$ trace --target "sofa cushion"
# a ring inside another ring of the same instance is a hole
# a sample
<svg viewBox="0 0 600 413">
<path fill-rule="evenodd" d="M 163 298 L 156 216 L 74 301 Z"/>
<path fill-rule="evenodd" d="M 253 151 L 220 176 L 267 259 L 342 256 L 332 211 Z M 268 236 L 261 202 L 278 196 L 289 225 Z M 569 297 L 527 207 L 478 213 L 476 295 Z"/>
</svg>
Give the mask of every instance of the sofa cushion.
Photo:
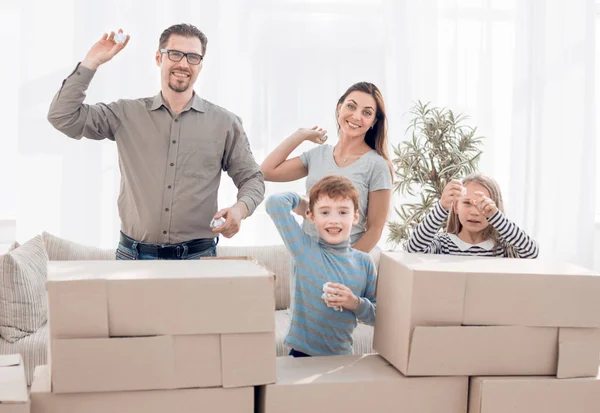
<svg viewBox="0 0 600 413">
<path fill-rule="evenodd" d="M 47 303 L 45 287 L 48 257 L 41 236 L 36 237 L 6 254 L 0 256 L 0 334 L 7 342 L 14 342 L 35 332 L 47 322 Z"/>
<path fill-rule="evenodd" d="M 51 261 L 71 261 L 94 260 L 115 260 L 115 249 L 99 249 L 101 248 L 87 246 L 71 241 L 55 236 L 46 232 L 42 232 L 42 237 L 48 256 Z"/>
<path fill-rule="evenodd" d="M 289 277 L 291 259 L 288 251 L 284 245 L 277 245 L 273 246 L 243 246 L 239 247 L 231 246 L 217 246 L 217 256 L 247 256 L 255 258 L 261 265 L 275 274 L 276 280 L 275 290 L 276 300 L 276 310 L 289 308 L 290 304 Z"/>
</svg>

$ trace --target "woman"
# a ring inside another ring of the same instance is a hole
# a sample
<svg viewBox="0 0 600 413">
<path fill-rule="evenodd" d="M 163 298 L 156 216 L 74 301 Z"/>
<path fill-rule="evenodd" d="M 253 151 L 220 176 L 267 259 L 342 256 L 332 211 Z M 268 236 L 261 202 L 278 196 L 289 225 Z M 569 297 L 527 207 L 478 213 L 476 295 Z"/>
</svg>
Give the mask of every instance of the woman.
<svg viewBox="0 0 600 413">
<path fill-rule="evenodd" d="M 283 141 L 262 163 L 261 170 L 266 181 L 287 182 L 307 177 L 306 184 L 307 194 L 315 182 L 327 175 L 333 174 L 345 176 L 351 180 L 359 191 L 359 221 L 352 229 L 350 241 L 353 248 L 369 253 L 378 243 L 388 216 L 393 178 L 393 171 L 387 150 L 387 123 L 383 98 L 378 88 L 371 83 L 361 82 L 351 86 L 338 100 L 336 115 L 339 142 L 334 146 L 322 144 L 327 140 L 326 131 L 315 126 L 311 129 L 300 129 Z M 319 145 L 297 157 L 287 159 L 293 150 L 307 139 Z M 316 230 L 309 220 L 305 219 L 302 228 L 311 236 L 316 236 Z"/>
</svg>

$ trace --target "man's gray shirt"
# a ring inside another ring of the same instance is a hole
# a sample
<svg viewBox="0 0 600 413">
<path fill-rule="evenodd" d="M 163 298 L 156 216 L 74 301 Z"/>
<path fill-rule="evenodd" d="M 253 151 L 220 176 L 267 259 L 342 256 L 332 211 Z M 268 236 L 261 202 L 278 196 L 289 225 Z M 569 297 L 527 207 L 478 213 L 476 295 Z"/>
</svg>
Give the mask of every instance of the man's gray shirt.
<svg viewBox="0 0 600 413">
<path fill-rule="evenodd" d="M 178 243 L 198 238 L 212 238 L 216 235 L 210 229 L 211 219 L 218 210 L 217 197 L 222 170 L 227 172 L 238 188 L 237 200 L 246 203 L 250 216 L 264 197 L 264 179 L 253 156 L 239 116 L 198 97 L 196 93 L 180 114 L 174 115 L 164 102 L 161 93 L 153 97 L 89 105 L 83 103 L 86 90 L 96 72 L 79 64 L 74 72 L 67 78 L 53 100 L 47 117 L 55 128 L 72 138 L 106 139 L 117 141 L 121 182 L 118 204 L 122 232 L 139 241 L 156 244 Z"/>
</svg>

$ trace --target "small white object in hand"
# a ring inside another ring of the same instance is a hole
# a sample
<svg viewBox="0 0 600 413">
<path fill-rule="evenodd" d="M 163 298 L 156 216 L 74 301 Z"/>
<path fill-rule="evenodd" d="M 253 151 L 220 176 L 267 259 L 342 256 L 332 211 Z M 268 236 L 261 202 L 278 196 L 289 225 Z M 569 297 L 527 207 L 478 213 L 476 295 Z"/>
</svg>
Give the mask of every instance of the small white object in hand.
<svg viewBox="0 0 600 413">
<path fill-rule="evenodd" d="M 323 299 L 327 306 L 335 310 L 336 311 L 343 311 L 343 308 L 340 306 L 330 306 L 326 299 L 328 297 L 332 297 L 337 295 L 335 294 L 327 293 L 326 291 L 329 286 L 330 282 L 326 282 L 323 286 L 322 291 L 323 289 L 323 293 L 321 297 Z"/>
<path fill-rule="evenodd" d="M 211 228 L 215 228 L 219 227 L 224 224 L 226 220 L 222 217 L 221 217 L 217 219 L 212 219 L 210 225 Z"/>
<path fill-rule="evenodd" d="M 126 41 L 127 37 L 127 36 L 125 33 L 121 32 L 116 32 L 114 36 L 114 41 L 118 43 L 123 43 Z"/>
<path fill-rule="evenodd" d="M 461 196 L 463 196 L 467 195 L 467 191 L 465 187 L 463 186 L 461 189 Z"/>
<path fill-rule="evenodd" d="M 327 138 L 326 136 L 322 136 L 318 138 L 321 142 L 325 142 Z"/>
</svg>

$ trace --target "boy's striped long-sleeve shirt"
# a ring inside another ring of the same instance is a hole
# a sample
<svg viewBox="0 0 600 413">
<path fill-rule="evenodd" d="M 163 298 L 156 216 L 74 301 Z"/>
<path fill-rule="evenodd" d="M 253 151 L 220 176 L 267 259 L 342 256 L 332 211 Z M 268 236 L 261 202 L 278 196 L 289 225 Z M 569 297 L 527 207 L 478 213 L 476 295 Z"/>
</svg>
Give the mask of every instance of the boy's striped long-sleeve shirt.
<svg viewBox="0 0 600 413">
<path fill-rule="evenodd" d="M 491 239 L 481 244 L 471 246 L 463 242 L 455 234 L 437 233 L 448 214 L 439 201 L 432 210 L 414 230 L 409 240 L 407 247 L 407 252 L 418 252 L 434 254 L 465 255 L 477 256 L 508 257 L 508 251 L 501 245 L 493 245 Z M 486 220 L 497 230 L 501 240 L 512 246 L 518 258 L 536 258 L 539 252 L 537 242 L 514 223 L 505 217 L 498 209 L 495 214 Z M 488 249 L 485 244 L 490 244 Z"/>
<path fill-rule="evenodd" d="M 352 333 L 357 325 L 357 319 L 366 324 L 374 325 L 376 309 L 375 291 L 376 285 L 376 270 L 373 262 L 368 254 L 351 248 L 349 242 L 335 245 L 314 239 L 304 232 L 292 214 L 292 210 L 299 204 L 300 196 L 294 193 L 283 193 L 270 196 L 266 203 L 266 208 L 295 262 L 295 274 L 292 278 L 292 296 L 290 329 L 285 339 L 285 344 L 294 349 L 313 356 L 352 354 Z M 345 309 L 340 312 L 328 307 L 321 297 L 323 293 L 322 288 L 325 282 L 334 282 L 344 284 L 360 299 L 358 307 L 353 311 Z"/>
</svg>

